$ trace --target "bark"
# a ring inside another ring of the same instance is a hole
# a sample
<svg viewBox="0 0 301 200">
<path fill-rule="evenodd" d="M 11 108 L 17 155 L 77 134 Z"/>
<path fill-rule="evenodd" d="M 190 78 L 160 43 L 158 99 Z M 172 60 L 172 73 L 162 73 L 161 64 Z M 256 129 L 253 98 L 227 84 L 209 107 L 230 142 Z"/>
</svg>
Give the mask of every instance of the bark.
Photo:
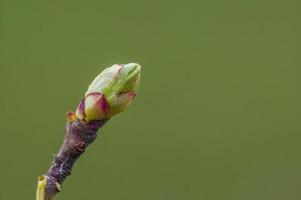
<svg viewBox="0 0 301 200">
<path fill-rule="evenodd" d="M 65 134 L 64 141 L 58 153 L 55 157 L 45 177 L 47 181 L 45 188 L 45 200 L 52 200 L 56 193 L 57 193 L 61 190 L 61 186 L 66 177 L 70 175 L 74 164 L 80 156 L 84 153 L 86 149 L 96 138 L 98 129 L 104 125 L 107 120 L 98 121 L 86 122 L 82 120 L 76 120 L 73 122 L 67 122 L 65 130 Z"/>
</svg>

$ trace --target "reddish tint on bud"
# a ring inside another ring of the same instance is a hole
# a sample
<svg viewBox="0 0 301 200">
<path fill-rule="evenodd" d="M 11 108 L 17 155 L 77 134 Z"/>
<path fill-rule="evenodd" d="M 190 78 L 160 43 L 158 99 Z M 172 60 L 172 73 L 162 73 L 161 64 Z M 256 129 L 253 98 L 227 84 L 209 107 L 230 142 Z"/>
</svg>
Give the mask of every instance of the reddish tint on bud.
<svg viewBox="0 0 301 200">
<path fill-rule="evenodd" d="M 76 117 L 81 120 L 86 119 L 90 120 L 97 119 L 102 119 L 106 118 L 109 110 L 109 106 L 107 101 L 104 95 L 100 93 L 95 92 L 87 95 L 80 103 L 76 111 Z"/>
<path fill-rule="evenodd" d="M 136 95 L 136 92 L 140 82 L 140 75 L 141 69 L 140 65 L 133 63 L 122 65 L 114 65 L 106 69 L 99 75 L 95 79 L 91 84 L 88 89 L 85 97 L 80 103 L 76 111 L 75 115 L 77 119 L 89 121 L 106 119 L 122 111 L 131 104 Z"/>
</svg>

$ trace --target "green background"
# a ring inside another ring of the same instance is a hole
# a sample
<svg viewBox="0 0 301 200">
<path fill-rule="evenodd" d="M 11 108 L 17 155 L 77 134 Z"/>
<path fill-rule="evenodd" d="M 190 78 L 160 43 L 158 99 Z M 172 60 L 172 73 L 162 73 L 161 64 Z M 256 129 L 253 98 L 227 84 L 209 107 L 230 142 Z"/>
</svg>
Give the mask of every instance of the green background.
<svg viewBox="0 0 301 200">
<path fill-rule="evenodd" d="M 35 199 L 36 177 L 46 172 L 52 159 L 52 154 L 57 152 L 63 139 L 66 111 L 74 110 L 92 79 L 106 67 L 116 63 L 138 62 L 142 65 L 142 78 L 138 96 L 132 106 L 125 112 L 113 118 L 101 131 L 101 135 L 74 167 L 73 173 L 63 185 L 63 192 L 57 196 L 56 200 L 203 200 L 301 200 L 301 154 L 300 34 L 300 1 L 266 0 L 245 1 L 241 0 L 215 1 L 163 1 L 159 0 L 145 1 L 138 0 L 82 1 L 0 0 L 0 87 L 1 91 L 0 162 L 0 200 Z"/>
</svg>

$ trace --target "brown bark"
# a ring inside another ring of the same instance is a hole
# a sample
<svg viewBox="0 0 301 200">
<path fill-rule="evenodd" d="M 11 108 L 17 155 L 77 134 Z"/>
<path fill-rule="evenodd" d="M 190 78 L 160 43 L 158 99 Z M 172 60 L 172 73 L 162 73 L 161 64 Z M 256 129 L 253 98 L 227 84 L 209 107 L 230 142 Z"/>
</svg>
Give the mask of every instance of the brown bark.
<svg viewBox="0 0 301 200">
<path fill-rule="evenodd" d="M 82 120 L 76 120 L 72 122 L 67 122 L 65 130 L 65 136 L 64 141 L 58 153 L 55 157 L 46 175 L 47 181 L 45 192 L 45 200 L 52 200 L 56 193 L 57 193 L 62 189 L 60 189 L 63 182 L 71 173 L 72 168 L 75 162 L 86 149 L 96 138 L 98 129 L 106 123 L 107 119 L 106 120 L 98 121 L 86 122 Z"/>
</svg>

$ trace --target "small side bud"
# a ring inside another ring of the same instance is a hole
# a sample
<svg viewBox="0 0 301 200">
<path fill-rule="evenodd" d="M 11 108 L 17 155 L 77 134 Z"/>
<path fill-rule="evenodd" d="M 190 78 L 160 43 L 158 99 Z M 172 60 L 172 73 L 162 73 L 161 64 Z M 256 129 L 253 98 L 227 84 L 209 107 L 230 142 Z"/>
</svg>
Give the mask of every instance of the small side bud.
<svg viewBox="0 0 301 200">
<path fill-rule="evenodd" d="M 78 107 L 75 114 L 76 118 L 83 120 L 89 121 L 96 120 L 101 120 L 109 118 L 118 113 L 126 109 L 131 103 L 135 97 L 140 82 L 141 66 L 135 63 L 125 64 L 126 65 L 118 64 L 114 65 L 105 69 L 103 72 L 98 75 L 90 85 L 85 95 L 85 98 L 81 102 Z"/>
<path fill-rule="evenodd" d="M 68 111 L 66 114 L 67 121 L 71 123 L 75 121 L 76 119 L 75 113 L 71 111 Z"/>
<path fill-rule="evenodd" d="M 38 183 L 36 193 L 36 199 L 39 200 L 45 200 L 45 192 L 46 192 L 45 190 L 47 182 L 47 177 L 43 175 L 41 176 L 39 176 L 38 179 Z"/>
</svg>

